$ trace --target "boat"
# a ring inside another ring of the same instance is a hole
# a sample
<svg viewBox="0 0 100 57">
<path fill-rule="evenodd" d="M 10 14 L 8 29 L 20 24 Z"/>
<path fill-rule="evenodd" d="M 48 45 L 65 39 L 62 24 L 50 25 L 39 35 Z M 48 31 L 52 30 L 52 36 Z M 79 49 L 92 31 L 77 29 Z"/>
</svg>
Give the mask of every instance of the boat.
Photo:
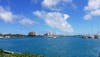
<svg viewBox="0 0 100 57">
<path fill-rule="evenodd" d="M 0 38 L 3 38 L 1 35 Z"/>
<path fill-rule="evenodd" d="M 52 38 L 57 38 L 57 36 L 47 36 L 45 37 Z"/>
</svg>

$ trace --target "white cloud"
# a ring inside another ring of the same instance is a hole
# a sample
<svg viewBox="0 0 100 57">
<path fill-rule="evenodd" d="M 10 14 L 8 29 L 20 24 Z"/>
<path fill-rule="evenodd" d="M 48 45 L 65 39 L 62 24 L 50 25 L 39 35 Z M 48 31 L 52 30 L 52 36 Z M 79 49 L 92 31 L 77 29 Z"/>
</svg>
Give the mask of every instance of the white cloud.
<svg viewBox="0 0 100 57">
<path fill-rule="evenodd" d="M 7 9 L 1 6 L 0 7 L 0 19 L 1 19 L 6 22 L 12 22 L 15 17 L 15 15 L 13 15 L 13 13 Z"/>
<path fill-rule="evenodd" d="M 64 32 L 73 32 L 73 30 L 71 26 L 67 21 L 67 20 L 69 16 L 69 15 L 58 12 L 49 12 L 41 11 L 37 11 L 32 13 L 39 17 L 43 19 L 44 19 L 44 20 L 48 26 L 59 29 L 60 30 Z"/>
<path fill-rule="evenodd" d="M 83 19 L 88 20 L 92 18 L 92 16 L 88 14 L 83 17 L 85 18 Z"/>
<path fill-rule="evenodd" d="M 23 18 L 25 19 L 20 20 L 20 23 L 24 25 L 32 25 L 34 23 L 33 20 L 27 18 Z"/>
<path fill-rule="evenodd" d="M 85 18 L 87 16 L 91 16 L 91 18 L 91 20 L 93 16 L 100 16 L 100 0 L 89 0 L 88 3 L 88 4 L 89 5 L 85 6 L 85 10 L 87 14 L 86 13 Z M 88 18 L 86 19 L 90 19 L 90 17 Z"/>
<path fill-rule="evenodd" d="M 44 0 L 42 4 L 45 6 L 49 7 L 57 5 L 60 1 L 61 0 Z"/>
<path fill-rule="evenodd" d="M 91 10 L 91 15 L 96 16 L 100 16 L 100 9 L 92 11 Z"/>
<path fill-rule="evenodd" d="M 67 2 L 72 2 L 72 0 L 43 0 L 42 4 L 45 6 L 50 7 L 55 6 L 62 2 L 69 3 Z"/>
<path fill-rule="evenodd" d="M 5 22 L 13 23 L 11 22 L 15 23 L 15 20 L 18 24 L 20 21 L 20 24 L 26 25 L 24 24 L 31 25 L 34 23 L 33 20 L 30 19 L 24 16 L 12 14 L 14 13 L 9 10 L 7 9 L 9 8 L 5 8 L 2 6 L 0 6 L 0 19 L 4 21 Z"/>
<path fill-rule="evenodd" d="M 43 0 L 42 4 L 43 6 L 52 10 L 58 10 L 58 11 L 62 9 L 62 8 L 66 8 L 63 6 L 69 3 L 75 5 L 72 3 L 72 0 Z M 72 5 L 70 6 L 74 7 Z"/>
<path fill-rule="evenodd" d="M 88 6 L 85 7 L 85 10 L 96 10 L 100 8 L 100 0 L 88 0 Z"/>
</svg>

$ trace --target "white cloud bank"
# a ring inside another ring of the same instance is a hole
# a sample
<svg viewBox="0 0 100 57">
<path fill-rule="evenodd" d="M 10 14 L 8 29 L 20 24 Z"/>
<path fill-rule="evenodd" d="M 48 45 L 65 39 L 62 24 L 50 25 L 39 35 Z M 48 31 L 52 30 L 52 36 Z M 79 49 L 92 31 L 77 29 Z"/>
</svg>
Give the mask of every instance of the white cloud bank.
<svg viewBox="0 0 100 57">
<path fill-rule="evenodd" d="M 93 16 L 100 16 L 100 0 L 88 0 L 88 4 L 85 8 L 86 13 L 87 13 L 84 17 L 85 21 L 86 20 L 92 19 Z"/>
<path fill-rule="evenodd" d="M 0 19 L 4 21 L 5 22 L 7 22 L 12 23 L 10 22 L 15 22 L 16 19 L 16 22 L 20 22 L 20 24 L 26 25 L 24 24 L 31 25 L 33 24 L 33 20 L 30 19 L 26 17 L 24 17 L 17 15 L 13 14 L 13 12 L 12 12 L 6 8 L 5 8 L 2 6 L 0 6 Z"/>
<path fill-rule="evenodd" d="M 6 22 L 12 22 L 15 17 L 15 16 L 12 12 L 1 6 L 0 7 L 0 19 L 1 19 Z"/>
<path fill-rule="evenodd" d="M 67 20 L 69 16 L 69 15 L 58 12 L 49 12 L 41 11 L 37 11 L 32 13 L 39 17 L 43 19 L 44 19 L 44 20 L 48 26 L 59 29 L 60 30 L 64 32 L 73 32 L 73 30 L 71 26 L 67 21 Z"/>
<path fill-rule="evenodd" d="M 42 5 L 45 7 L 49 8 L 53 10 L 61 10 L 64 5 L 70 3 L 72 3 L 72 0 L 43 0 Z M 74 4 L 73 3 L 73 5 L 74 5 Z"/>
<path fill-rule="evenodd" d="M 67 2 L 72 2 L 72 0 L 43 0 L 42 4 L 45 6 L 50 7 L 55 6 L 62 2 L 69 3 Z"/>
</svg>

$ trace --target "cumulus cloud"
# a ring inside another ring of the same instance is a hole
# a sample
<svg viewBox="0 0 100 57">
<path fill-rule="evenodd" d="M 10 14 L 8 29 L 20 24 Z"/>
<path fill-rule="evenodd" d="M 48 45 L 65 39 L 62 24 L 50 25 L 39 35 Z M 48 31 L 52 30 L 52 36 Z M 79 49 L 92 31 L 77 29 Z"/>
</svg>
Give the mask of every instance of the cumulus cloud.
<svg viewBox="0 0 100 57">
<path fill-rule="evenodd" d="M 53 10 L 61 10 L 63 6 L 64 9 L 64 5 L 65 5 L 69 3 L 74 5 L 75 6 L 72 2 L 72 0 L 43 0 L 42 4 L 43 6 Z M 72 6 L 72 5 L 71 4 L 71 6 Z"/>
<path fill-rule="evenodd" d="M 60 1 L 61 0 L 44 0 L 42 4 L 45 6 L 49 7 L 57 5 Z"/>
<path fill-rule="evenodd" d="M 88 3 L 88 4 L 89 5 L 85 6 L 85 10 L 87 14 L 84 16 L 84 19 L 88 20 L 92 19 L 93 16 L 100 16 L 100 0 L 89 0 Z"/>
<path fill-rule="evenodd" d="M 4 21 L 4 22 L 8 22 L 11 23 L 16 21 L 17 23 L 20 22 L 20 24 L 26 25 L 24 24 L 32 25 L 33 24 L 33 20 L 30 19 L 24 16 L 17 15 L 13 14 L 14 13 L 9 10 L 7 9 L 9 8 L 5 8 L 2 6 L 0 6 L 0 19 Z"/>
<path fill-rule="evenodd" d="M 1 6 L 0 7 L 0 19 L 6 22 L 12 22 L 16 16 L 10 11 L 7 9 Z"/>
<path fill-rule="evenodd" d="M 72 2 L 72 0 L 43 0 L 42 4 L 45 6 L 50 7 L 55 6 L 62 2 L 69 3 L 67 2 Z"/>
<path fill-rule="evenodd" d="M 44 19 L 44 20 L 48 26 L 59 29 L 60 30 L 64 32 L 73 32 L 73 30 L 71 26 L 67 21 L 67 20 L 69 16 L 69 15 L 58 12 L 49 12 L 41 11 L 37 11 L 32 13 L 39 17 L 43 19 Z"/>
<path fill-rule="evenodd" d="M 28 18 L 23 18 L 25 19 L 20 20 L 20 23 L 24 25 L 32 25 L 34 23 L 33 20 L 32 20 Z"/>
<path fill-rule="evenodd" d="M 89 20 L 93 17 L 89 14 L 88 14 L 84 16 L 85 21 L 86 20 Z"/>
</svg>

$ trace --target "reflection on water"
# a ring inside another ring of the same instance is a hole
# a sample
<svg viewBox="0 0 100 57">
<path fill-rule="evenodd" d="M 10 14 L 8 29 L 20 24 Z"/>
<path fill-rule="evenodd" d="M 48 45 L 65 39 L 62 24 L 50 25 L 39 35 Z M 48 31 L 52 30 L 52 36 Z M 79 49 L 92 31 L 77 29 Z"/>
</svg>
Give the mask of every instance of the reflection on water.
<svg viewBox="0 0 100 57">
<path fill-rule="evenodd" d="M 73 37 L 59 37 L 55 39 L 51 38 L 44 38 L 39 37 L 35 38 L 22 38 L 6 39 L 0 39 L 0 48 L 3 49 L 16 52 L 27 52 L 37 54 L 41 54 L 46 56 L 47 57 L 59 56 L 62 57 L 98 57 L 98 55 L 100 52 L 100 39 L 84 39 Z"/>
</svg>

